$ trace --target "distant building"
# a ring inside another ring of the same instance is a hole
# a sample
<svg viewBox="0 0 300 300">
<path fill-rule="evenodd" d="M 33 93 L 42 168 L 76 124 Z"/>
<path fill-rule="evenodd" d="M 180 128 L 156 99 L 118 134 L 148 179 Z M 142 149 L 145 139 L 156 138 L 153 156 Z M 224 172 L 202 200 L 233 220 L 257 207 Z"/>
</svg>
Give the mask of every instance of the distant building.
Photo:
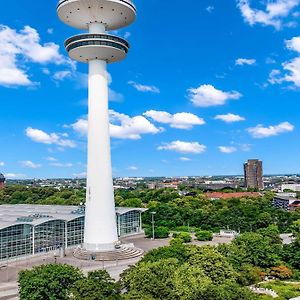
<svg viewBox="0 0 300 300">
<path fill-rule="evenodd" d="M 235 198 L 252 197 L 258 197 L 262 196 L 262 194 L 258 192 L 237 192 L 231 193 L 213 192 L 209 192 L 205 194 L 210 200 L 229 199 Z"/>
<path fill-rule="evenodd" d="M 1 172 L 0 175 L 0 189 L 4 188 L 5 184 L 5 178 L 3 174 Z"/>
<path fill-rule="evenodd" d="M 249 160 L 244 165 L 244 171 L 245 187 L 248 188 L 255 188 L 262 189 L 264 188 L 263 179 L 263 166 L 262 161 L 261 161 L 257 159 L 251 159 Z"/>
<path fill-rule="evenodd" d="M 294 184 L 282 184 L 281 187 L 281 191 L 284 192 L 286 190 L 290 190 L 296 192 L 300 192 L 300 184 L 292 183 Z"/>
<path fill-rule="evenodd" d="M 273 206 L 276 208 L 280 209 L 287 210 L 287 211 L 296 209 L 300 207 L 300 199 L 295 198 L 291 197 L 277 196 L 275 196 L 273 200 Z"/>
</svg>

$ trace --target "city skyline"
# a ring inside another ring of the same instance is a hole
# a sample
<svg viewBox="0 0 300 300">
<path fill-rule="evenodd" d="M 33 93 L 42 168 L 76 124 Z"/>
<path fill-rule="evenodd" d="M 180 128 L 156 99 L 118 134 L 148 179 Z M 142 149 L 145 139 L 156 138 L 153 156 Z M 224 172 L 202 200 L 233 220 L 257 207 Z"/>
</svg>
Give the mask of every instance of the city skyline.
<svg viewBox="0 0 300 300">
<path fill-rule="evenodd" d="M 299 121 L 296 111 L 300 109 L 299 96 L 300 80 L 297 76 L 299 69 L 300 38 L 298 33 L 299 3 L 283 7 L 276 15 L 276 1 L 267 7 L 254 1 L 248 6 L 247 1 L 229 1 L 225 4 L 217 1 L 205 1 L 196 4 L 195 10 L 182 7 L 179 1 L 173 1 L 172 10 L 166 4 L 156 0 L 149 3 L 136 0 L 139 14 L 136 24 L 118 32 L 133 45 L 127 60 L 109 68 L 112 150 L 114 177 L 132 176 L 172 176 L 233 174 L 242 174 L 243 163 L 250 158 L 257 158 L 264 161 L 265 174 L 299 173 L 297 154 L 300 145 L 299 134 Z M 14 0 L 4 4 L 6 15 L 2 14 L 0 64 L 3 70 L 0 74 L 1 103 L 0 120 L 2 131 L 0 139 L 0 171 L 12 178 L 80 177 L 85 175 L 86 165 L 86 125 L 87 103 L 87 67 L 69 61 L 63 47 L 64 38 L 79 32 L 70 28 L 63 28 L 55 16 L 56 0 L 49 3 L 32 3 L 30 10 L 26 10 L 28 3 L 18 3 Z M 174 28 L 174 21 L 180 17 L 184 25 Z M 180 42 L 179 36 L 194 42 L 187 45 Z M 258 10 L 262 10 L 264 18 L 257 19 Z M 37 14 L 42 5 L 46 15 Z M 160 14 L 153 23 L 153 13 Z M 245 13 L 249 8 L 250 16 Z M 154 8 L 160 6 L 159 12 Z"/>
</svg>

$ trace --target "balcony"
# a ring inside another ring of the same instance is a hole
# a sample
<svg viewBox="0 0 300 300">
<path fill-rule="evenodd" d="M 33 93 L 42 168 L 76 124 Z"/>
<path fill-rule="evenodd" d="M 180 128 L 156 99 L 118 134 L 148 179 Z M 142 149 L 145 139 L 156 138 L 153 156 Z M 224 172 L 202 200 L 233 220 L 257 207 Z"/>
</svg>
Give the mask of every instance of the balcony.
<svg viewBox="0 0 300 300">
<path fill-rule="evenodd" d="M 92 60 L 103 60 L 109 63 L 116 62 L 124 59 L 126 56 L 130 47 L 127 41 L 121 38 L 115 36 L 104 34 L 82 34 L 69 38 L 65 43 L 65 47 L 69 54 L 72 59 L 82 62 L 88 62 Z"/>
</svg>

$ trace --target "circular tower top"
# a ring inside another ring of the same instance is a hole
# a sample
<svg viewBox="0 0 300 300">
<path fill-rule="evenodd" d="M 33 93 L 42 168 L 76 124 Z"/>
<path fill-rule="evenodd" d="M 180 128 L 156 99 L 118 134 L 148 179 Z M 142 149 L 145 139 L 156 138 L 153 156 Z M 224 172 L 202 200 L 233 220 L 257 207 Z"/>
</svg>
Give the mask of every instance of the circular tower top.
<svg viewBox="0 0 300 300">
<path fill-rule="evenodd" d="M 61 21 L 72 27 L 84 30 L 88 29 L 90 23 L 99 23 L 104 24 L 107 30 L 115 30 L 129 25 L 134 22 L 136 15 L 136 8 L 131 0 L 60 0 L 57 7 L 58 15 Z"/>
</svg>

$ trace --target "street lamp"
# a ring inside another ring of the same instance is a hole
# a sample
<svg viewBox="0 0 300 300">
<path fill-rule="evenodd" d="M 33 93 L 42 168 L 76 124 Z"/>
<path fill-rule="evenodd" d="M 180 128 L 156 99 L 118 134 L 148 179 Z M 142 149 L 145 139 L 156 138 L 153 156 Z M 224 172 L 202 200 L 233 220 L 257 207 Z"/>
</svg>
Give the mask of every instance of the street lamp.
<svg viewBox="0 0 300 300">
<path fill-rule="evenodd" d="M 154 219 L 156 212 L 151 212 L 152 218 L 152 237 L 153 241 L 155 238 L 155 220 Z"/>
</svg>

